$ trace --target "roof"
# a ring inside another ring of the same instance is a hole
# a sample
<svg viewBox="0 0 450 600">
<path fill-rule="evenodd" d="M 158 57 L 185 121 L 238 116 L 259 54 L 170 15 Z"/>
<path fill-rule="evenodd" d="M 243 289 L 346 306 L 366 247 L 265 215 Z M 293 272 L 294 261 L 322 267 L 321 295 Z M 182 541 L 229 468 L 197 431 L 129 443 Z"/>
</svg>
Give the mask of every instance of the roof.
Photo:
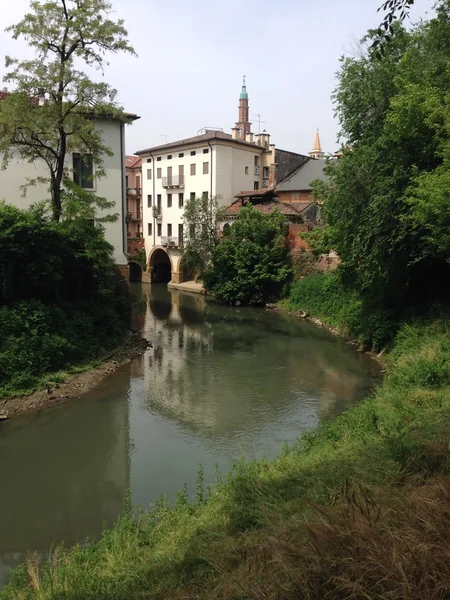
<svg viewBox="0 0 450 600">
<path fill-rule="evenodd" d="M 137 168 L 141 167 L 142 163 L 142 161 L 140 157 L 132 155 L 127 155 L 126 154 L 125 159 L 126 168 L 131 168 L 129 169 Z"/>
<path fill-rule="evenodd" d="M 313 154 L 315 152 L 322 152 L 321 143 L 320 141 L 319 130 L 317 129 L 315 136 L 314 142 L 312 150 Z"/>
<path fill-rule="evenodd" d="M 324 181 L 328 181 L 328 177 L 324 174 L 324 168 L 327 161 L 320 159 L 311 159 L 306 163 L 285 179 L 276 186 L 277 191 L 285 191 L 312 190 L 311 183 L 314 179 L 319 179 Z"/>
<path fill-rule="evenodd" d="M 140 119 L 140 116 L 134 113 L 124 112 L 118 112 L 117 114 L 103 113 L 94 113 L 89 106 L 85 111 L 80 106 L 80 112 L 84 112 L 87 117 L 96 117 L 100 119 L 121 120 L 132 121 Z M 0 91 L 0 101 L 6 99 L 13 92 L 5 91 Z M 29 97 L 29 101 L 30 105 L 39 105 L 39 97 Z M 50 101 L 46 98 L 45 102 L 46 104 Z"/>
<path fill-rule="evenodd" d="M 235 194 L 234 198 L 246 198 L 250 197 L 254 198 L 256 197 L 261 198 L 271 196 L 276 196 L 276 192 L 271 188 L 263 188 L 256 190 L 245 190 Z"/>
<path fill-rule="evenodd" d="M 257 211 L 266 214 L 271 214 L 276 208 L 282 214 L 292 217 L 301 217 L 301 213 L 290 203 L 279 202 L 274 198 L 267 201 L 257 203 L 247 202 L 242 199 L 237 199 L 228 207 L 224 210 L 224 216 L 236 216 L 242 207 L 247 204 L 251 203 Z"/>
<path fill-rule="evenodd" d="M 210 130 L 203 134 L 169 143 L 138 151 L 134 154 L 141 155 L 148 154 L 182 147 L 212 141 L 226 141 L 245 146 L 257 150 L 266 150 L 266 148 L 253 143 L 246 142 L 240 139 L 233 139 L 231 135 L 222 131 L 214 130 Z"/>
</svg>

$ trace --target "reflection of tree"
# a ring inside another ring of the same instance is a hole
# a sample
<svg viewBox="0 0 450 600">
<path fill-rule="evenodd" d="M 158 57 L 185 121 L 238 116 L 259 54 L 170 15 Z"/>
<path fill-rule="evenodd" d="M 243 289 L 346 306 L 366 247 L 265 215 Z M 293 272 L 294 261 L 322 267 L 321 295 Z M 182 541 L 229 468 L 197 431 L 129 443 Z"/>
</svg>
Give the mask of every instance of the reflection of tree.
<svg viewBox="0 0 450 600">
<path fill-rule="evenodd" d="M 47 550 L 53 542 L 69 544 L 81 541 L 87 536 L 99 536 L 104 522 L 111 522 L 116 519 L 123 505 L 124 494 L 129 485 L 129 450 L 128 405 L 125 400 L 129 386 L 129 377 L 122 374 L 114 378 L 114 390 L 109 390 L 107 380 L 96 391 L 97 400 L 90 395 L 89 403 L 82 400 L 66 406 L 61 406 L 38 417 L 24 418 L 3 428 L 0 440 L 0 469 L 3 483 L 0 487 L 0 562 L 7 559 L 6 554 L 24 553 L 31 550 Z M 102 401 L 102 396 L 108 397 L 108 401 Z"/>
<path fill-rule="evenodd" d="M 150 367 L 146 374 L 149 407 L 200 434 L 217 437 L 234 435 L 265 426 L 282 413 L 298 411 L 303 405 L 313 407 L 318 419 L 326 418 L 343 409 L 349 402 L 360 400 L 373 385 L 373 376 L 366 371 L 370 366 L 369 361 L 325 331 L 310 323 L 277 313 L 258 309 L 236 309 L 205 302 L 202 297 L 198 310 L 193 296 L 178 294 L 172 297 L 172 314 L 165 323 L 159 322 L 150 312 L 148 319 L 149 326 L 157 331 L 158 342 L 153 354 L 157 367 Z"/>
</svg>

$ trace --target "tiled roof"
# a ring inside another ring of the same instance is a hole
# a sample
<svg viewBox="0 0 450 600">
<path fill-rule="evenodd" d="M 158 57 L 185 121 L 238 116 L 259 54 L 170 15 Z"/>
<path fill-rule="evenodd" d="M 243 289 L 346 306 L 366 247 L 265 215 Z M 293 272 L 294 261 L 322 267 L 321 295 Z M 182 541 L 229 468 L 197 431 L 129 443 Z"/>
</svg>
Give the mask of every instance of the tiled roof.
<svg viewBox="0 0 450 600">
<path fill-rule="evenodd" d="M 301 213 L 289 203 L 278 202 L 278 201 L 274 199 L 269 201 L 253 204 L 254 208 L 259 212 L 266 214 L 271 214 L 276 208 L 282 214 L 293 217 L 301 217 Z M 224 216 L 236 216 L 241 208 L 248 203 L 239 198 L 224 210 Z"/>
<path fill-rule="evenodd" d="M 135 152 L 139 155 L 163 151 L 191 145 L 216 140 L 223 140 L 246 146 L 254 149 L 265 150 L 265 148 L 254 143 L 250 143 L 240 139 L 233 139 L 231 135 L 222 131 L 214 130 L 210 130 L 203 134 L 157 146 Z"/>
<path fill-rule="evenodd" d="M 324 168 L 327 162 L 326 160 L 318 159 L 312 159 L 303 165 L 288 177 L 277 184 L 277 191 L 304 191 L 311 190 L 311 182 L 316 179 L 328 181 L 328 177 L 324 174 Z"/>
<path fill-rule="evenodd" d="M 242 191 L 237 194 L 235 194 L 235 198 L 259 197 L 269 196 L 276 196 L 276 194 L 272 188 L 261 188 L 263 189 L 253 190 L 246 190 Z"/>
<path fill-rule="evenodd" d="M 127 155 L 125 158 L 126 168 L 137 168 L 141 167 L 142 161 L 140 157 L 132 155 Z"/>
</svg>

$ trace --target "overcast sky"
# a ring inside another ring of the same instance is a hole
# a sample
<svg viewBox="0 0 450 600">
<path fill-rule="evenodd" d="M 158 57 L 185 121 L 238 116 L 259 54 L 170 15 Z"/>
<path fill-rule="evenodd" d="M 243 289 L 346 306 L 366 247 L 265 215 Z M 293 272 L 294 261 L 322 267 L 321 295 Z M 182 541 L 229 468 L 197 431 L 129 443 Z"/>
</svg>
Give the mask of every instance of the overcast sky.
<svg viewBox="0 0 450 600">
<path fill-rule="evenodd" d="M 238 101 L 243 73 L 246 77 L 253 131 L 258 132 L 256 113 L 261 115 L 261 127 L 271 133 L 271 142 L 284 149 L 304 153 L 311 149 L 315 131 L 319 126 L 323 149 L 330 152 L 336 149 L 338 125 L 334 118 L 331 95 L 336 83 L 335 76 L 342 54 L 351 52 L 355 40 L 360 39 L 369 28 L 376 27 L 382 19 L 376 11 L 382 0 L 228 0 L 189 0 L 111 0 L 118 17 L 123 17 L 138 57 L 112 56 L 104 77 L 119 91 L 119 100 L 126 110 L 140 115 L 141 119 L 127 128 L 127 153 L 163 143 L 194 135 L 204 127 L 222 128 L 229 133 L 238 117 Z M 28 8 L 29 0 L 0 1 L 8 4 L 8 13 L 2 11 L 2 26 L 18 22 Z M 0 55 L 23 56 L 26 51 L 24 42 L 14 41 L 3 30 L 0 34 Z M 417 0 L 410 17 L 413 22 L 431 12 L 432 0 Z"/>
</svg>

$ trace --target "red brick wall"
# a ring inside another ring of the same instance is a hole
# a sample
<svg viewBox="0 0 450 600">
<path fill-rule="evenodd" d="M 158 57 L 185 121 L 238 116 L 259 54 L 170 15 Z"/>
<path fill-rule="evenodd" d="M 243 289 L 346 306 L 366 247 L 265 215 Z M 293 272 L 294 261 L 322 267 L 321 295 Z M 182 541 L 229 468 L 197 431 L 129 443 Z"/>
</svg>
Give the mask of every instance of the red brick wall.
<svg viewBox="0 0 450 600">
<path fill-rule="evenodd" d="M 130 238 L 128 238 L 128 254 L 135 254 L 139 251 L 144 247 L 144 239 L 140 238 L 136 239 Z"/>
<path fill-rule="evenodd" d="M 287 203 L 292 202 L 300 202 L 309 203 L 313 201 L 312 191 L 277 191 L 278 201 Z"/>
<path fill-rule="evenodd" d="M 300 223 L 298 224 L 290 224 L 288 234 L 288 241 L 289 247 L 292 252 L 305 250 L 306 251 L 312 250 L 308 244 L 299 234 L 310 231 L 312 228 L 310 224 L 306 223 Z"/>
</svg>

